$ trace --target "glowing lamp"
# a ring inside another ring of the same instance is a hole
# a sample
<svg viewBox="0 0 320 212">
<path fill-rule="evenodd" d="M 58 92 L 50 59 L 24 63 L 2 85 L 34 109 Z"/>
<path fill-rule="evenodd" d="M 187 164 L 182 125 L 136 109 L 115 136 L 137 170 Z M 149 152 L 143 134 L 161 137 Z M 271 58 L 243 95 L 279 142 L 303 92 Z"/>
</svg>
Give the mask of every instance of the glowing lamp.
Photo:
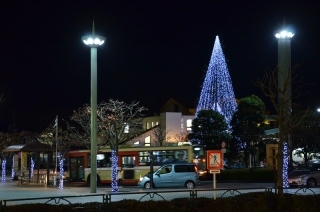
<svg viewBox="0 0 320 212">
<path fill-rule="evenodd" d="M 85 44 L 93 48 L 97 47 L 103 44 L 104 43 L 106 38 L 102 36 L 91 35 L 89 36 L 84 36 L 81 38 L 84 43 Z"/>
<path fill-rule="evenodd" d="M 294 35 L 294 33 L 289 31 L 284 30 L 280 32 L 277 32 L 275 35 L 275 36 L 277 39 L 292 38 Z"/>
</svg>

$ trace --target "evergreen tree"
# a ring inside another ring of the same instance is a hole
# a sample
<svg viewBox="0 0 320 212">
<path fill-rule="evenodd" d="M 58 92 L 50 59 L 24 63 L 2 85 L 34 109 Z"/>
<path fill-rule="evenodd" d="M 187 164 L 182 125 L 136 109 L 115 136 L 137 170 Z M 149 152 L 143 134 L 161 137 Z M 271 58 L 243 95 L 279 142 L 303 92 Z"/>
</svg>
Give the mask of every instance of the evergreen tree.
<svg viewBox="0 0 320 212">
<path fill-rule="evenodd" d="M 188 138 L 195 144 L 203 144 L 206 150 L 212 150 L 221 149 L 221 142 L 229 140 L 231 137 L 227 130 L 228 130 L 228 125 L 225 120 L 224 116 L 214 110 L 210 109 L 211 110 L 203 110 L 199 111 L 197 117 L 193 120 L 192 125 L 192 131 L 188 134 Z"/>
<path fill-rule="evenodd" d="M 258 143 L 261 136 L 264 134 L 265 106 L 261 99 L 254 95 L 248 97 L 240 99 L 239 105 L 238 106 L 238 110 L 235 112 L 231 122 L 232 131 L 232 135 L 234 139 L 232 139 L 232 143 L 229 145 L 233 147 L 235 146 L 239 148 L 231 148 L 235 151 L 235 150 L 240 151 L 240 147 L 244 152 L 246 166 L 248 166 L 247 162 L 249 154 L 256 155 L 256 145 L 258 148 Z M 230 156 L 239 154 L 237 152 L 230 152 Z"/>
</svg>

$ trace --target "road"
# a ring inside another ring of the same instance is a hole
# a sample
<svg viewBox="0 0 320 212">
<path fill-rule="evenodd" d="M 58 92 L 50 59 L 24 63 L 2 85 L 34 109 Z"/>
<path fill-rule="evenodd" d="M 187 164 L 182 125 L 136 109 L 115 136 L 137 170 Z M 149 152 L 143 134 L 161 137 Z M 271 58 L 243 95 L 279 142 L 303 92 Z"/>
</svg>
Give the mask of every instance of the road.
<svg viewBox="0 0 320 212">
<path fill-rule="evenodd" d="M 147 190 L 133 186 L 128 186 L 120 187 L 119 192 L 115 194 L 111 190 L 110 185 L 102 186 L 98 186 L 96 194 L 90 193 L 90 186 L 76 186 L 73 184 L 65 184 L 64 189 L 59 189 L 55 186 L 50 186 L 46 187 L 42 185 L 33 184 L 27 185 L 18 185 L 15 181 L 7 180 L 0 183 L 0 200 L 35 198 L 70 196 L 78 196 L 75 198 L 68 198 L 68 201 L 72 203 L 85 202 L 102 202 L 102 195 L 108 193 L 112 194 L 111 201 L 117 201 L 125 199 L 135 199 L 145 201 L 150 199 L 157 200 L 165 199 L 167 200 L 184 197 L 190 197 L 190 192 L 184 188 L 170 189 L 159 189 Z M 218 198 L 222 196 L 224 197 L 232 195 L 236 195 L 240 193 L 244 193 L 256 191 L 265 191 L 265 188 L 275 186 L 271 183 L 221 183 L 217 182 L 217 186 L 216 197 Z M 213 198 L 213 190 L 212 192 L 213 185 L 212 181 L 201 181 L 199 186 L 196 187 L 198 197 L 206 197 Z M 43 203 L 49 200 L 45 200 L 20 201 L 14 202 L 8 202 L 7 205 L 33 203 Z M 320 193 L 320 188 L 315 188 L 311 191 L 307 190 L 304 194 Z M 294 193 L 299 189 L 295 188 L 285 192 L 290 193 Z M 82 197 L 78 195 L 95 195 L 97 194 L 101 196 Z M 149 194 L 145 195 L 147 191 Z"/>
</svg>

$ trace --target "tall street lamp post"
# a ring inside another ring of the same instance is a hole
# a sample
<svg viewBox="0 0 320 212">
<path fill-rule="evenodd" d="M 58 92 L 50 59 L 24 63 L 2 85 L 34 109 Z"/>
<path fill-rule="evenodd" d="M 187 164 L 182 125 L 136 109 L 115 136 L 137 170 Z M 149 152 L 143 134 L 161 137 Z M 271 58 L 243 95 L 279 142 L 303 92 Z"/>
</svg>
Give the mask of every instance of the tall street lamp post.
<svg viewBox="0 0 320 212">
<path fill-rule="evenodd" d="M 279 147 L 279 151 L 282 151 L 283 155 L 282 172 L 282 187 L 286 188 L 289 187 L 288 176 L 288 164 L 289 160 L 288 149 L 288 145 L 291 146 L 291 138 L 288 126 L 290 126 L 290 119 L 292 107 L 291 104 L 291 39 L 294 35 L 294 33 L 288 30 L 282 30 L 275 33 L 275 36 L 278 40 L 278 87 L 281 92 L 279 92 L 278 97 L 279 117 L 281 122 L 279 127 L 280 139 L 285 137 L 285 139 Z M 290 156 L 292 159 L 292 152 Z"/>
<path fill-rule="evenodd" d="M 94 21 L 93 23 L 92 31 L 92 35 L 88 36 L 84 36 L 81 38 L 83 42 L 91 48 L 91 148 L 90 152 L 91 156 L 91 166 L 90 185 L 90 189 L 91 193 L 96 193 L 97 187 L 97 165 L 96 161 L 97 149 L 97 141 L 96 143 L 97 137 L 97 47 L 103 44 L 104 43 L 106 38 L 102 36 L 99 36 L 95 35 L 94 25 Z"/>
</svg>

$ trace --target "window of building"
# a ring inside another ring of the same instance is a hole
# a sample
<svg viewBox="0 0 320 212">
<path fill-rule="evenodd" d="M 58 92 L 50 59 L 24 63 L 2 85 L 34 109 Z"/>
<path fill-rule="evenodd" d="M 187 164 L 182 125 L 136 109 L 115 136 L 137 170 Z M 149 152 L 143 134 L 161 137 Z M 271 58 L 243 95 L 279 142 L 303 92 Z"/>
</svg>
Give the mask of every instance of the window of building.
<svg viewBox="0 0 320 212">
<path fill-rule="evenodd" d="M 151 127 L 154 127 L 154 122 L 151 122 Z"/>
<path fill-rule="evenodd" d="M 146 128 L 149 129 L 149 122 L 146 123 Z"/>
<path fill-rule="evenodd" d="M 187 122 L 187 131 L 191 131 L 192 123 L 192 119 L 188 119 Z"/>
<path fill-rule="evenodd" d="M 145 146 L 151 146 L 151 137 L 149 136 L 148 135 L 145 139 Z"/>
</svg>

